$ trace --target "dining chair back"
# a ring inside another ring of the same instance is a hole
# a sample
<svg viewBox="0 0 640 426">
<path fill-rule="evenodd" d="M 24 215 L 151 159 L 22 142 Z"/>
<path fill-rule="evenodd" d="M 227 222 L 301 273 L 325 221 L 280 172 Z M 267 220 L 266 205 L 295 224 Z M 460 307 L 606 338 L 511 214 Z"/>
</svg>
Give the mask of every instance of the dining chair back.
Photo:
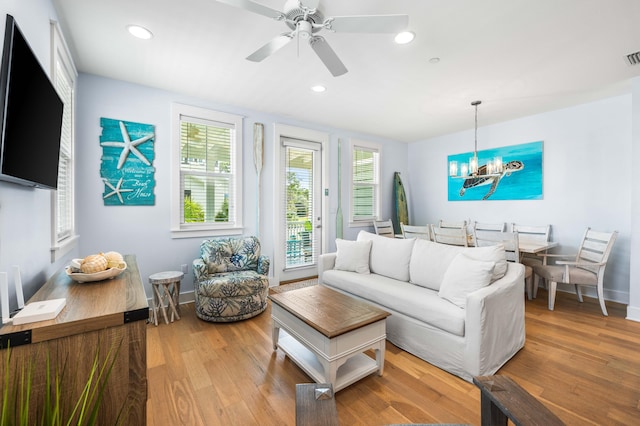
<svg viewBox="0 0 640 426">
<path fill-rule="evenodd" d="M 430 225 L 420 226 L 416 226 L 406 225 L 401 222 L 401 226 L 403 238 L 419 238 L 429 240 L 431 240 Z"/>
<path fill-rule="evenodd" d="M 440 220 L 438 224 L 439 229 L 440 228 L 446 228 L 465 229 L 465 231 L 467 226 L 467 222 L 466 220 L 460 221 L 450 221 Z"/>
<path fill-rule="evenodd" d="M 382 236 L 393 238 L 395 237 L 394 232 L 393 225 L 391 220 L 385 220 L 381 221 L 375 221 L 373 222 L 375 233 Z"/>
<path fill-rule="evenodd" d="M 497 223 L 487 223 L 479 222 L 475 221 L 473 225 L 473 229 L 475 230 L 482 231 L 505 232 L 506 230 L 506 224 L 505 222 Z"/>
<path fill-rule="evenodd" d="M 551 225 L 523 225 L 512 223 L 511 228 L 512 231 L 518 234 L 520 242 L 526 242 L 545 243 L 550 241 Z M 523 253 L 522 255 L 521 262 L 526 265 L 533 266 L 539 264 L 546 264 L 546 259 L 530 253 Z M 537 286 L 534 285 L 534 299 L 537 292 Z"/>
<path fill-rule="evenodd" d="M 514 232 L 500 232 L 475 229 L 474 232 L 474 239 L 476 247 L 481 247 L 502 244 L 505 249 L 505 253 L 507 261 L 515 263 L 520 263 L 520 255 L 518 234 Z M 525 265 L 525 288 L 528 300 L 532 300 L 533 284 L 533 270 L 531 266 Z"/>
<path fill-rule="evenodd" d="M 468 245 L 468 241 L 466 227 L 462 228 L 448 228 L 440 227 L 433 225 L 431 227 L 431 237 L 434 242 L 452 245 L 464 246 L 467 247 Z"/>
<path fill-rule="evenodd" d="M 552 259 L 556 259 L 554 264 L 535 265 L 533 268 L 536 281 L 539 277 L 547 280 L 549 297 L 548 304 L 549 310 L 554 310 L 557 283 L 573 284 L 579 302 L 583 301 L 581 289 L 584 286 L 596 287 L 598 300 L 603 314 L 608 316 L 604 298 L 604 274 L 608 259 L 618 234 L 618 231 L 608 232 L 593 231 L 587 226 L 576 255 L 571 256 L 556 254 L 546 254 L 540 255 Z"/>
</svg>

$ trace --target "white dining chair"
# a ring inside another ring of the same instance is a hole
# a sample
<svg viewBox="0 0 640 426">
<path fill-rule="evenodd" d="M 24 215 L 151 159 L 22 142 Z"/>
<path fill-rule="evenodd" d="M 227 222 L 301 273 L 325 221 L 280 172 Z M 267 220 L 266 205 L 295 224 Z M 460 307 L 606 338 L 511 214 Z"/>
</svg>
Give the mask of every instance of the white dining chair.
<svg viewBox="0 0 640 426">
<path fill-rule="evenodd" d="M 391 220 L 383 220 L 381 221 L 375 221 L 373 222 L 375 233 L 382 236 L 386 237 L 395 238 L 394 232 L 393 225 Z"/>
<path fill-rule="evenodd" d="M 415 225 L 406 225 L 401 223 L 402 236 L 406 239 L 411 238 L 419 238 L 428 240 L 432 240 L 431 239 L 430 225 L 419 226 Z"/>
</svg>

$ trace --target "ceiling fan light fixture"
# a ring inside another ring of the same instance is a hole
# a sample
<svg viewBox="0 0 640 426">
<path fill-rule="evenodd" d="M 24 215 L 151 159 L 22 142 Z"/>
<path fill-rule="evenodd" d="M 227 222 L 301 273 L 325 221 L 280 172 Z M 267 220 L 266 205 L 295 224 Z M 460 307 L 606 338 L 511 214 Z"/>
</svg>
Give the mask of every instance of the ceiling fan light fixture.
<svg viewBox="0 0 640 426">
<path fill-rule="evenodd" d="M 150 39 L 153 37 L 153 33 L 149 30 L 141 26 L 137 25 L 129 25 L 126 27 L 129 33 L 135 37 L 145 40 Z"/>
<path fill-rule="evenodd" d="M 404 31 L 399 33 L 395 36 L 394 41 L 398 44 L 407 44 L 414 40 L 415 36 L 415 33 L 411 31 Z"/>
</svg>

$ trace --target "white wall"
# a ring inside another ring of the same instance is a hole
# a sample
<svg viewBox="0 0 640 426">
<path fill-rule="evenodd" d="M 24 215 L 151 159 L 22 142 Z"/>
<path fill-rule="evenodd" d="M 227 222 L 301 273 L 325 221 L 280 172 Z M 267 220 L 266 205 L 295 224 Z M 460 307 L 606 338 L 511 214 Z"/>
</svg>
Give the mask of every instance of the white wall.
<svg viewBox="0 0 640 426">
<path fill-rule="evenodd" d="M 631 257 L 630 290 L 630 301 L 628 309 L 628 317 L 640 322 L 640 260 L 636 254 L 640 252 L 640 185 L 632 184 L 631 187 L 632 206 L 631 215 L 631 229 L 632 233 L 631 244 L 631 253 L 636 255 Z M 632 106 L 632 154 L 631 156 L 632 164 L 640 164 L 640 77 L 637 77 L 632 80 L 632 95 L 633 99 Z"/>
<path fill-rule="evenodd" d="M 51 194 L 49 190 L 36 189 L 11 183 L 0 182 L 0 271 L 9 272 L 10 298 L 10 309 L 16 309 L 15 296 L 13 289 L 13 275 L 11 271 L 12 265 L 19 265 L 26 298 L 30 297 L 55 271 L 63 267 L 72 257 L 77 257 L 77 253 L 73 251 L 56 263 L 51 263 Z M 48 0 L 1 0 L 0 5 L 0 33 L 3 40 L 7 13 L 12 15 L 46 71 L 50 72 L 50 19 L 57 19 L 53 8 Z"/>
<path fill-rule="evenodd" d="M 394 171 L 407 172 L 407 145 L 370 136 L 295 121 L 233 106 L 224 105 L 87 74 L 80 74 L 78 84 L 76 151 L 77 159 L 77 211 L 80 239 L 80 251 L 83 255 L 95 252 L 112 250 L 136 255 L 143 281 L 147 285 L 147 275 L 164 270 L 180 270 L 181 264 L 189 264 L 189 271 L 182 283 L 182 293 L 193 290 L 192 262 L 198 255 L 201 238 L 174 239 L 170 238 L 170 185 L 171 103 L 176 102 L 208 108 L 244 116 L 244 215 L 245 235 L 254 234 L 256 230 L 255 206 L 256 176 L 253 160 L 253 122 L 260 122 L 265 124 L 265 162 L 262 171 L 261 241 L 264 253 L 273 258 L 273 233 L 271 229 L 275 207 L 273 181 L 273 124 L 279 123 L 331 133 L 329 205 L 330 216 L 324 227 L 329 231 L 329 251 L 335 251 L 335 230 L 337 202 L 337 138 L 343 139 L 343 165 L 345 169 L 347 139 L 352 137 L 381 143 L 383 148 L 382 172 L 383 180 L 382 192 L 389 202 L 383 203 L 383 216 L 390 217 L 393 176 Z M 101 117 L 151 124 L 155 126 L 155 206 L 104 206 L 102 196 L 104 188 L 99 174 L 101 151 L 99 137 L 101 130 L 99 123 Z M 343 177 L 342 200 L 343 211 L 346 215 L 349 190 L 346 177 Z M 359 229 L 345 228 L 344 238 L 354 239 Z"/>
<path fill-rule="evenodd" d="M 619 234 L 605 276 L 605 298 L 625 303 L 629 302 L 631 221 L 631 205 L 634 176 L 632 172 L 632 95 L 625 95 L 578 106 L 479 128 L 478 133 L 478 150 L 543 140 L 543 199 L 531 201 L 462 201 L 448 202 L 447 197 L 447 155 L 473 151 L 473 129 L 411 144 L 409 148 L 409 172 L 413 202 L 410 206 L 415 224 L 434 223 L 441 219 L 493 222 L 500 221 L 527 224 L 552 224 L 552 240 L 561 243 L 556 252 L 569 253 L 575 250 L 586 227 L 606 231 L 618 230 Z M 470 126 L 473 126 L 473 111 L 470 109 Z"/>
</svg>

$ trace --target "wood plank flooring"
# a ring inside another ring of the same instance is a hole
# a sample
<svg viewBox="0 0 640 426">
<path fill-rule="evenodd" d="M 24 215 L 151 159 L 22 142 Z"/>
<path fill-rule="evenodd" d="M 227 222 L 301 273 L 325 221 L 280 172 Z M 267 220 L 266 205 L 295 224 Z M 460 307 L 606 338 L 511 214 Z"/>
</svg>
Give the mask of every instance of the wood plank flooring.
<svg viewBox="0 0 640 426">
<path fill-rule="evenodd" d="M 295 425 L 295 383 L 310 383 L 309 378 L 281 352 L 272 350 L 270 309 L 253 319 L 229 324 L 207 323 L 196 318 L 193 304 L 181 305 L 181 320 L 171 324 L 147 325 L 148 394 L 147 425 Z M 546 290 L 541 289 L 536 300 L 526 302 L 526 343 L 524 348 L 498 372 L 511 378 L 536 397 L 568 425 L 640 425 L 640 323 L 625 320 L 626 306 L 608 302 L 609 317 L 603 317 L 596 299 L 586 298 L 581 305 L 572 294 L 558 293 L 555 311 L 547 311 Z M 341 425 L 381 425 L 403 423 L 455 423 L 480 424 L 480 391 L 472 384 L 434 367 L 387 342 L 384 376 L 370 376 L 336 393 L 336 403 Z"/>
</svg>

